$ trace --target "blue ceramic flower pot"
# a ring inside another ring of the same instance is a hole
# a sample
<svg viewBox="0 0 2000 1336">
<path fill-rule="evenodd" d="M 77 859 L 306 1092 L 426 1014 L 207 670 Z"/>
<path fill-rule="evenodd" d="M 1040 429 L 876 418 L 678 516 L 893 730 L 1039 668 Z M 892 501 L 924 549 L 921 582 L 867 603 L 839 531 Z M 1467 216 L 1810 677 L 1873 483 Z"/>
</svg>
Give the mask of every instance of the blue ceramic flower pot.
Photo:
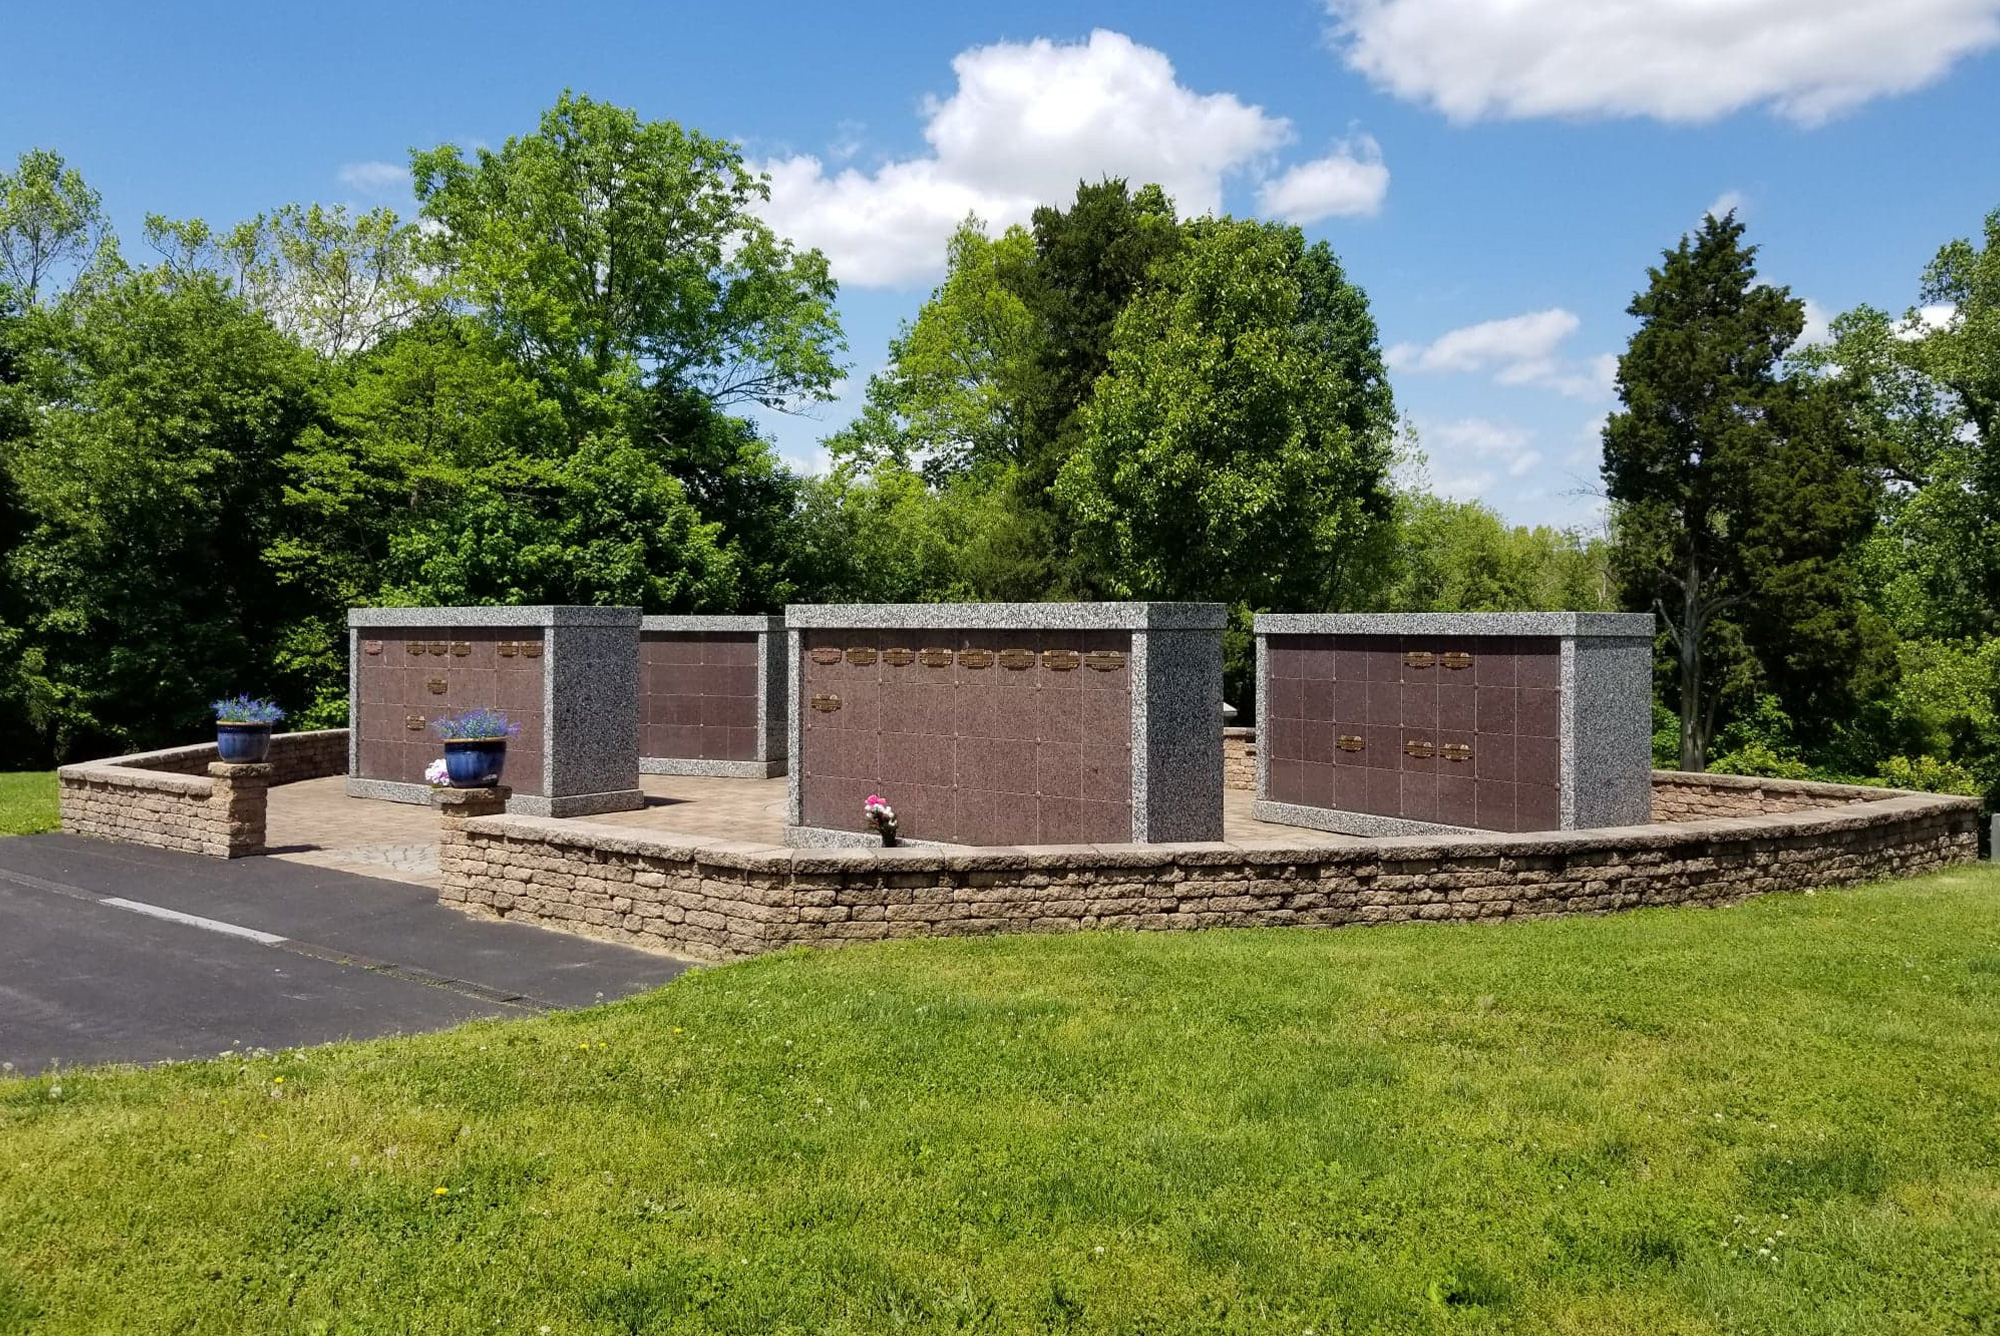
<svg viewBox="0 0 2000 1336">
<path fill-rule="evenodd" d="M 262 763 L 267 759 L 272 737 L 272 724 L 239 723 L 218 721 L 216 726 L 219 760 L 228 763 Z"/>
<path fill-rule="evenodd" d="M 503 738 L 448 740 L 444 742 L 445 756 L 449 785 L 454 788 L 491 787 L 499 783 L 505 760 L 507 741 Z"/>
</svg>

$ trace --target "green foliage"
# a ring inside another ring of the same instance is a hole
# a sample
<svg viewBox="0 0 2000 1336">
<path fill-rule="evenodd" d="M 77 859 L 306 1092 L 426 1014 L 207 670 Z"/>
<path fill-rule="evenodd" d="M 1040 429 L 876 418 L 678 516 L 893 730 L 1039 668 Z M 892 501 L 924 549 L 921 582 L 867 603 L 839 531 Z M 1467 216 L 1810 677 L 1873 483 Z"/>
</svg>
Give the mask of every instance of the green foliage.
<svg viewBox="0 0 2000 1336">
<path fill-rule="evenodd" d="M 422 216 L 440 226 L 427 248 L 451 292 L 564 407 L 576 437 L 602 427 L 603 397 L 637 381 L 697 394 L 719 408 L 746 401 L 780 406 L 827 399 L 844 345 L 832 305 L 835 288 L 823 254 L 796 250 L 772 233 L 754 211 L 769 193 L 734 146 L 665 121 L 642 122 L 630 111 L 564 92 L 533 134 L 511 138 L 498 151 L 480 149 L 471 162 L 452 144 L 411 156 Z"/>
<path fill-rule="evenodd" d="M 1028 456 L 1039 381 L 1044 372 L 1039 353 L 1044 332 L 1021 294 L 1029 289 L 1036 260 L 1033 236 L 1017 227 L 992 240 L 978 218 L 967 218 L 948 243 L 945 280 L 890 343 L 888 368 L 871 377 L 861 416 L 826 442 L 830 454 L 868 467 L 883 461 L 920 469 L 934 485 L 977 468 L 1023 463 Z"/>
<path fill-rule="evenodd" d="M 1383 484 L 1391 456 L 1392 408 L 1367 305 L 1323 243 L 1308 247 L 1296 227 L 1223 219 L 1189 223 L 1184 246 L 1115 322 L 1107 371 L 1082 412 L 1082 439 L 1058 476 L 1054 494 L 1078 527 L 1080 554 L 1093 584 L 1118 597 L 1173 599 L 1210 598 L 1262 607 L 1324 607 L 1360 541 L 1390 508 Z"/>
<path fill-rule="evenodd" d="M 310 356 L 236 301 L 214 276 L 155 270 L 113 276 L 31 317 L 22 389 L 38 407 L 25 433 L 7 448 L 8 468 L 30 521 L 7 560 L 28 644 L 18 669 L 31 725 L 48 751 L 61 758 L 87 748 L 122 750 L 176 740 L 207 722 L 207 703 L 219 693 L 263 686 L 263 651 L 287 613 L 262 553 L 283 529 L 275 508 L 286 451 L 321 412 Z"/>
<path fill-rule="evenodd" d="M 661 991 L 611 1006 L 410 1038 L 122 1070 L 86 1069 L 0 1078 L 1 1174 L 0 1328 L 18 1314 L 35 1333 L 182 1332 L 947 1333 L 1701 1333 L 1802 1336 L 1977 1332 L 2000 1307 L 2000 1163 L 1988 1110 L 2000 1106 L 2000 954 L 1992 943 L 2000 872 L 1974 865 L 1910 883 L 1761 899 L 1719 912 L 1659 910 L 1508 925 L 1041 935 L 894 943 L 791 953 L 687 974 Z"/>
<path fill-rule="evenodd" d="M 1845 379 L 1789 371 L 1781 361 L 1803 327 L 1803 305 L 1787 291 L 1755 282 L 1754 248 L 1741 244 L 1742 226 L 1731 217 L 1706 219 L 1699 234 L 1670 250 L 1628 310 L 1642 322 L 1618 368 L 1622 410 L 1606 422 L 1603 474 L 1612 505 L 1613 563 L 1628 604 L 1660 612 L 1674 652 L 1673 698 L 1682 719 L 1680 768 L 1702 769 L 1726 701 L 1744 701 L 1760 688 L 1776 692 L 1793 715 L 1818 722 L 1840 717 L 1894 673 L 1890 631 L 1860 599 L 1855 553 L 1874 524 L 1880 488 L 1865 439 L 1849 418 L 1856 388 Z"/>
<path fill-rule="evenodd" d="M 0 173 L 0 288 L 13 288 L 25 305 L 33 306 L 44 300 L 44 286 L 66 267 L 74 271 L 90 263 L 111 238 L 99 196 L 59 154 L 37 148 L 21 154 L 13 173 Z"/>
<path fill-rule="evenodd" d="M 1374 569 L 1380 585 L 1368 592 L 1371 605 L 1398 612 L 1607 611 L 1617 607 L 1604 539 L 1546 526 L 1510 526 L 1488 507 L 1476 502 L 1459 502 L 1413 489 L 1396 494 L 1391 543 Z"/>
</svg>

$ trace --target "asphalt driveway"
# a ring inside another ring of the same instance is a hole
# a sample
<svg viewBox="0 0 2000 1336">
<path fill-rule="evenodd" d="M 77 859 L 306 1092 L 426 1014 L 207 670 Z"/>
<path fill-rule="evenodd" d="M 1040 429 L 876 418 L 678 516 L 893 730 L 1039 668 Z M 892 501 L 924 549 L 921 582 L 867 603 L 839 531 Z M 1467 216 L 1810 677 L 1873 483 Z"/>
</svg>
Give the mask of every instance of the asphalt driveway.
<svg viewBox="0 0 2000 1336">
<path fill-rule="evenodd" d="M 480 1017 L 523 1016 L 623 997 L 664 984 L 688 967 L 687 962 L 520 924 L 472 919 L 438 905 L 429 889 L 269 858 L 219 860 L 63 835 L 0 838 L 0 1059 L 17 1072 L 38 1072 L 54 1064 L 158 1061 L 215 1055 L 231 1048 L 269 1048 L 437 1029 Z"/>
</svg>

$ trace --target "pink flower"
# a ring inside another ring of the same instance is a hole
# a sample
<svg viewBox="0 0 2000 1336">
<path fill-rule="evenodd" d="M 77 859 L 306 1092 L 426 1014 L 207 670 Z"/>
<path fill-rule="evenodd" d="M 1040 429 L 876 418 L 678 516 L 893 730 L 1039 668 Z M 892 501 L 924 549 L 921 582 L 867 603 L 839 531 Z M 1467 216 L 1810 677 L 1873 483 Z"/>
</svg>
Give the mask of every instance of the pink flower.
<svg viewBox="0 0 2000 1336">
<path fill-rule="evenodd" d="M 886 805 L 885 800 L 878 795 L 870 794 L 866 800 L 864 806 L 877 806 Z"/>
</svg>

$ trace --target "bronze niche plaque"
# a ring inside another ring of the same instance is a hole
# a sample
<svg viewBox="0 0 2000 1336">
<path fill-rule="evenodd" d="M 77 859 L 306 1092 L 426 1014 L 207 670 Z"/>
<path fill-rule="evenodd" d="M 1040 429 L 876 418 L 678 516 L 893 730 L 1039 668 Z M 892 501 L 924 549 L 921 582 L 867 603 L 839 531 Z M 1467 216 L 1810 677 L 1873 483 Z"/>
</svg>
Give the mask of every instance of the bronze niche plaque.
<svg viewBox="0 0 2000 1336">
<path fill-rule="evenodd" d="M 1007 649 L 999 652 L 997 658 L 1001 667 L 1008 670 L 1019 671 L 1032 668 L 1036 660 L 1034 651 L 1023 649 Z"/>
<path fill-rule="evenodd" d="M 425 726 L 425 718 L 420 714 L 405 715 L 405 729 L 411 731 L 422 731 Z"/>
<path fill-rule="evenodd" d="M 520 656 L 527 658 L 539 658 L 543 656 L 544 646 L 542 642 L 536 641 L 520 642 Z"/>
<path fill-rule="evenodd" d="M 415 656 L 422 655 L 425 651 L 425 646 L 423 642 L 416 641 L 406 642 L 405 648 L 409 655 Z"/>
<path fill-rule="evenodd" d="M 465 657 L 471 654 L 471 646 L 469 642 L 452 642 L 450 650 L 451 655 L 455 657 Z"/>
<path fill-rule="evenodd" d="M 383 642 L 376 640 L 372 640 L 363 642 L 363 649 L 365 654 L 374 655 L 381 655 L 383 648 Z"/>
<path fill-rule="evenodd" d="M 1078 651 L 1071 649 L 1049 649 L 1042 652 L 1042 663 L 1044 668 L 1054 671 L 1071 671 L 1080 667 L 1082 656 Z"/>
<path fill-rule="evenodd" d="M 811 708 L 822 713 L 829 713 L 837 711 L 841 708 L 842 704 L 841 698 L 837 695 L 831 694 L 820 694 L 812 697 L 810 701 Z"/>
<path fill-rule="evenodd" d="M 1345 752 L 1358 752 L 1364 750 L 1365 744 L 1363 737 L 1356 735 L 1342 734 L 1337 737 L 1336 745 L 1338 750 Z"/>
<path fill-rule="evenodd" d="M 958 652 L 958 662 L 963 667 L 971 669 L 983 669 L 991 666 L 995 660 L 995 653 L 989 649 L 969 648 Z"/>
<path fill-rule="evenodd" d="M 881 652 L 882 662 L 886 665 L 894 667 L 901 667 L 908 666 L 916 660 L 915 652 L 907 648 L 888 648 Z"/>
<path fill-rule="evenodd" d="M 426 649 L 429 654 L 435 656 L 443 656 L 447 654 L 449 647 L 447 642 L 427 642 Z"/>
<path fill-rule="evenodd" d="M 1432 741 L 1424 739 L 1413 739 L 1405 742 L 1404 749 L 1406 755 L 1418 758 L 1430 758 L 1436 754 L 1436 747 Z"/>
<path fill-rule="evenodd" d="M 873 647 L 850 647 L 846 652 L 845 657 L 848 665 L 860 667 L 871 666 L 877 661 L 878 651 Z"/>
<path fill-rule="evenodd" d="M 1425 669 L 1434 666 L 1435 660 L 1434 654 L 1429 651 L 1409 651 L 1404 656 L 1405 665 L 1414 669 Z"/>
<path fill-rule="evenodd" d="M 1097 650 L 1083 655 L 1082 664 L 1090 670 L 1101 672 L 1110 672 L 1125 668 L 1126 658 L 1122 652 L 1115 651 Z"/>
<path fill-rule="evenodd" d="M 1448 669 L 1459 670 L 1470 668 L 1473 662 L 1473 657 L 1471 653 L 1463 651 L 1450 651 L 1439 655 L 1439 662 Z"/>
<path fill-rule="evenodd" d="M 1443 745 L 1438 751 L 1445 760 L 1453 762 L 1462 762 L 1472 760 L 1473 750 L 1471 744 L 1459 743 Z"/>
<path fill-rule="evenodd" d="M 432 678 L 427 680 L 426 687 L 431 694 L 438 695 L 446 694 L 447 682 L 445 678 Z"/>
<path fill-rule="evenodd" d="M 496 651 L 499 656 L 505 658 L 511 658 L 516 657 L 519 651 L 518 642 L 506 641 L 497 642 Z"/>
<path fill-rule="evenodd" d="M 842 656 L 841 651 L 836 648 L 826 647 L 814 648 L 810 653 L 811 661 L 822 666 L 830 666 L 840 663 Z"/>
<path fill-rule="evenodd" d="M 922 666 L 934 668 L 951 666 L 953 659 L 953 653 L 950 649 L 933 647 L 920 650 L 918 654 L 918 661 Z"/>
</svg>

